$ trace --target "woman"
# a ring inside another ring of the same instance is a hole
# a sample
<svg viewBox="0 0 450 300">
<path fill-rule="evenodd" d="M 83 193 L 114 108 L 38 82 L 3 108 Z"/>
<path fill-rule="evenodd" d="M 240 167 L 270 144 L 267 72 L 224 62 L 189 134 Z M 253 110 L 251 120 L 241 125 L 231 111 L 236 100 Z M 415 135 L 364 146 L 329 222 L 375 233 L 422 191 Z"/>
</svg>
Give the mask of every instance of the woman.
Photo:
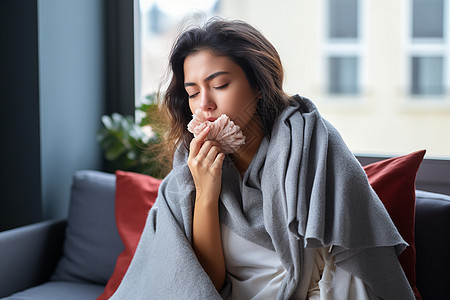
<svg viewBox="0 0 450 300">
<path fill-rule="evenodd" d="M 297 96 L 291 97 L 282 92 L 283 69 L 277 52 L 267 39 L 253 27 L 243 22 L 212 19 L 204 27 L 187 30 L 178 37 L 170 56 L 171 80 L 164 99 L 164 106 L 171 121 L 167 140 L 174 154 L 173 169 L 161 185 L 156 205 L 151 210 L 134 259 L 113 299 L 378 299 L 415 299 L 397 259 L 398 255 L 406 246 L 376 195 L 369 185 L 364 172 L 335 129 L 322 118 L 310 100 Z M 228 155 L 223 154 L 219 142 L 205 139 L 211 129 L 208 127 L 194 138 L 186 128 L 198 108 L 212 121 L 225 114 L 241 128 L 246 140 L 236 152 Z"/>
</svg>

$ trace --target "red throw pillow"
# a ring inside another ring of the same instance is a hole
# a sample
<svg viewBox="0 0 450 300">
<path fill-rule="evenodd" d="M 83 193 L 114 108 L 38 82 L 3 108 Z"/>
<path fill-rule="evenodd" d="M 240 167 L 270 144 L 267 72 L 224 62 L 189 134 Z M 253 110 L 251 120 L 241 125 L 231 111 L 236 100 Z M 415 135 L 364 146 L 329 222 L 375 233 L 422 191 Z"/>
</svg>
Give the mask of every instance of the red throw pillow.
<svg viewBox="0 0 450 300">
<path fill-rule="evenodd" d="M 159 186 L 162 180 L 146 175 L 130 172 L 120 171 L 116 171 L 115 215 L 117 228 L 122 241 L 125 247 L 118 257 L 113 274 L 108 281 L 104 291 L 96 300 L 109 299 L 115 292 L 123 278 L 134 255 L 136 249 L 147 218 L 148 212 L 155 202 Z"/>
<path fill-rule="evenodd" d="M 410 246 L 405 249 L 399 256 L 400 263 L 407 277 L 417 299 L 422 299 L 416 285 L 416 275 L 415 271 L 416 255 L 414 236 L 415 212 L 415 181 L 417 172 L 425 154 L 426 150 L 421 150 L 410 154 L 373 163 L 364 167 L 364 169 L 369 178 L 369 182 L 383 203 L 402 237 Z"/>
</svg>

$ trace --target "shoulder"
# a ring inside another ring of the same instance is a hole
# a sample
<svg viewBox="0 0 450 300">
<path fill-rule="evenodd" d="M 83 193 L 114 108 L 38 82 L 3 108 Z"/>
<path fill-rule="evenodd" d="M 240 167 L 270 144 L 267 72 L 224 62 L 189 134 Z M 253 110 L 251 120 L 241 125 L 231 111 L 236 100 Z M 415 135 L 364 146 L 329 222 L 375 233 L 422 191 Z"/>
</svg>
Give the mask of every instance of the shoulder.
<svg viewBox="0 0 450 300">
<path fill-rule="evenodd" d="M 297 132 L 303 128 L 307 125 L 313 125 L 314 127 L 319 124 L 327 127 L 328 123 L 323 119 L 314 103 L 310 100 L 297 94 L 289 98 L 289 106 L 286 107 L 274 123 L 274 126 L 271 135 L 279 134 L 279 131 L 287 130 L 291 133 Z"/>
<path fill-rule="evenodd" d="M 316 105 L 315 105 L 313 101 L 306 97 L 296 94 L 290 98 L 290 107 L 302 113 L 312 113 L 314 112 L 318 113 L 318 109 Z"/>
</svg>

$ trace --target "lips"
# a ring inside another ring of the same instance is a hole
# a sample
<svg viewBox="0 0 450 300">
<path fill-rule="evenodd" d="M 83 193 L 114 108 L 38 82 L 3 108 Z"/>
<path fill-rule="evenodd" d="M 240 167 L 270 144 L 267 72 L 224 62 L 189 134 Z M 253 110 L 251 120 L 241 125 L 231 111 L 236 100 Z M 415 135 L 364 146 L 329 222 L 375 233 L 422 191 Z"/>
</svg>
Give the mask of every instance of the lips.
<svg viewBox="0 0 450 300">
<path fill-rule="evenodd" d="M 213 122 L 218 118 L 209 117 L 211 118 L 207 118 L 208 121 Z"/>
</svg>

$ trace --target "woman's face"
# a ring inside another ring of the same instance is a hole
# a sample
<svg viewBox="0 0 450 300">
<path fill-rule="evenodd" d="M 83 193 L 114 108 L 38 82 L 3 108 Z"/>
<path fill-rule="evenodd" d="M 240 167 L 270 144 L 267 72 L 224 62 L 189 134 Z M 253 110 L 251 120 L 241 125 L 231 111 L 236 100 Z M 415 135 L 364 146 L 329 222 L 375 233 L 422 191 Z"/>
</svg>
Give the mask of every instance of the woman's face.
<svg viewBox="0 0 450 300">
<path fill-rule="evenodd" d="M 206 112 L 210 122 L 225 114 L 245 131 L 250 122 L 255 115 L 257 100 L 260 96 L 260 91 L 251 87 L 244 72 L 241 67 L 225 56 L 218 56 L 209 50 L 202 50 L 185 57 L 184 66 L 185 88 L 189 97 L 189 106 L 192 114 L 199 108 Z"/>
</svg>

